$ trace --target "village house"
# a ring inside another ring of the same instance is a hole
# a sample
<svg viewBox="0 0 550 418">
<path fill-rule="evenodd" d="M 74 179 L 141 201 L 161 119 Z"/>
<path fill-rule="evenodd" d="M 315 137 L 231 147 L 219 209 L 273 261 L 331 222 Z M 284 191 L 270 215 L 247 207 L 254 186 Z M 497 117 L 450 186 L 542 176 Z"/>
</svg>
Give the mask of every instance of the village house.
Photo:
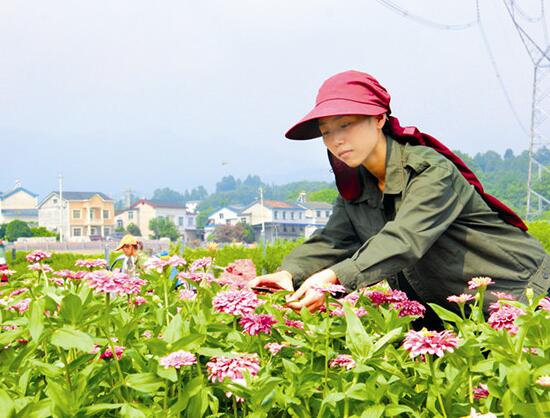
<svg viewBox="0 0 550 418">
<path fill-rule="evenodd" d="M 201 238 L 201 234 L 196 225 L 196 213 L 189 210 L 188 206 L 184 204 L 163 202 L 144 199 L 141 199 L 127 209 L 117 212 L 115 219 L 116 224 L 116 228 L 127 228 L 129 224 L 133 223 L 139 228 L 142 237 L 149 238 L 153 233 L 149 227 L 150 221 L 155 218 L 162 217 L 168 219 L 173 222 L 184 242 L 196 240 Z"/>
<path fill-rule="evenodd" d="M 111 236 L 114 232 L 114 201 L 104 193 L 98 192 L 63 192 L 60 199 L 60 192 L 54 191 L 47 195 L 38 206 L 38 220 L 39 226 L 43 226 L 50 230 L 60 233 L 63 239 L 68 241 L 83 242 L 103 239 Z"/>
<path fill-rule="evenodd" d="M 0 191 L 0 224 L 6 224 L 14 220 L 18 220 L 33 224 L 38 224 L 38 211 L 37 207 L 38 203 L 37 194 L 31 192 L 21 186 L 18 182 L 15 188 L 9 192 L 1 193 Z"/>
</svg>

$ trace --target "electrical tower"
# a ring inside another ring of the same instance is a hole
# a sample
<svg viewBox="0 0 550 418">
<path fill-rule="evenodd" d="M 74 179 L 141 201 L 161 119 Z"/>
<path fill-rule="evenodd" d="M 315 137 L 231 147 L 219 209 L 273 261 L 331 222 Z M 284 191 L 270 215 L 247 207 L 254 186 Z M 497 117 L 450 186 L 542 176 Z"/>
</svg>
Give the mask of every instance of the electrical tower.
<svg viewBox="0 0 550 418">
<path fill-rule="evenodd" d="M 544 0 L 540 0 L 540 14 L 536 17 L 531 17 L 517 5 L 514 0 L 504 0 L 505 5 L 523 44 L 532 62 L 533 70 L 532 103 L 531 109 L 529 157 L 527 189 L 526 219 L 531 219 L 541 214 L 545 205 L 550 205 L 550 196 L 544 196 L 535 190 L 536 186 L 541 180 L 544 172 L 550 174 L 550 169 L 535 158 L 537 150 L 550 144 L 550 101 L 550 52 L 544 7 Z M 542 29 L 543 41 L 536 42 L 532 24 L 537 24 Z M 529 23 L 530 33 L 525 28 Z M 524 21 L 521 25 L 519 20 Z"/>
</svg>

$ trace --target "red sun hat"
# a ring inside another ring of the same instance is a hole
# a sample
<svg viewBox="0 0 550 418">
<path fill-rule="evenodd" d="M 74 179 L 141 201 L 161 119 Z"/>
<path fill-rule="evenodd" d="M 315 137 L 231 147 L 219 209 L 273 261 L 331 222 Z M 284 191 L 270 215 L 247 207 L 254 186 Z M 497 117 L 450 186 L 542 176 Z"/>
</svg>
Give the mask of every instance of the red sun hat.
<svg viewBox="0 0 550 418">
<path fill-rule="evenodd" d="M 386 113 L 391 113 L 390 106 L 390 96 L 386 89 L 373 77 L 369 74 L 357 71 L 347 71 L 335 75 L 324 82 L 317 95 L 315 107 L 285 134 L 288 139 L 299 140 L 313 139 L 321 136 L 318 125 L 318 119 L 326 116 L 359 115 L 374 116 Z"/>
</svg>

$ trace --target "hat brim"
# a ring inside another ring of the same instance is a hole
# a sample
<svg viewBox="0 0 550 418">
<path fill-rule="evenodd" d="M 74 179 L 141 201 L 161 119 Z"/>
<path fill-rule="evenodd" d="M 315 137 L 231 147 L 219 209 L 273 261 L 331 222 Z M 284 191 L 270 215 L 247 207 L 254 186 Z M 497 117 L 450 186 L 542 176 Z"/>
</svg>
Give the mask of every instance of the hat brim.
<svg viewBox="0 0 550 418">
<path fill-rule="evenodd" d="M 294 140 L 306 140 L 320 137 L 321 133 L 318 126 L 318 119 L 324 117 L 333 116 L 354 115 L 377 116 L 390 111 L 386 108 L 370 104 L 363 103 L 345 99 L 331 99 L 317 104 L 312 111 L 311 111 L 297 123 L 286 132 L 285 137 Z"/>
</svg>

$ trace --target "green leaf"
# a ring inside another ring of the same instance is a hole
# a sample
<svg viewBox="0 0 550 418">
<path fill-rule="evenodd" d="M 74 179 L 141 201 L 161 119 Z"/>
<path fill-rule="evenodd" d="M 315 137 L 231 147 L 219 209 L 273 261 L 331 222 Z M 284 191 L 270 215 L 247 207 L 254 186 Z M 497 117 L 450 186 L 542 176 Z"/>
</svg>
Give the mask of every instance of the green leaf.
<svg viewBox="0 0 550 418">
<path fill-rule="evenodd" d="M 144 413 L 138 409 L 128 404 L 124 404 L 121 409 L 120 414 L 121 417 L 128 418 L 146 418 L 146 417 L 145 413 Z"/>
<path fill-rule="evenodd" d="M 418 414 L 411 408 L 407 406 L 403 405 L 388 405 L 385 409 L 386 416 L 393 417 L 403 413 L 410 414 L 410 416 L 418 416 Z"/>
<path fill-rule="evenodd" d="M 177 382 L 178 379 L 176 369 L 171 367 L 170 368 L 166 368 L 160 365 L 159 365 L 157 369 L 157 375 L 162 378 L 173 382 Z"/>
<path fill-rule="evenodd" d="M 365 330 L 360 320 L 352 309 L 348 303 L 344 303 L 344 308 L 347 325 L 346 332 L 346 344 L 352 353 L 358 357 L 365 358 L 369 358 L 372 351 L 372 343 Z"/>
<path fill-rule="evenodd" d="M 80 297 L 73 294 L 69 294 L 63 298 L 61 305 L 60 316 L 64 319 L 69 323 L 73 325 L 77 325 L 80 321 L 82 316 L 82 303 Z"/>
<path fill-rule="evenodd" d="M 364 410 L 361 416 L 361 418 L 377 418 L 382 417 L 384 413 L 385 407 L 384 405 L 373 405 Z"/>
<path fill-rule="evenodd" d="M 47 418 L 52 416 L 51 410 L 52 406 L 52 401 L 49 399 L 44 399 L 37 402 L 33 402 L 26 405 L 23 409 L 18 412 L 18 417 L 31 418 Z"/>
<path fill-rule="evenodd" d="M 376 342 L 373 347 L 372 353 L 373 355 L 376 353 L 388 343 L 393 340 L 400 336 L 402 331 L 402 327 L 400 327 L 392 330 L 385 335 Z"/>
<path fill-rule="evenodd" d="M 152 395 L 156 393 L 160 387 L 164 386 L 165 382 L 159 378 L 156 374 L 152 373 L 141 373 L 137 374 L 132 374 L 126 377 L 126 385 L 137 391 L 148 393 Z"/>
<path fill-rule="evenodd" d="M 38 342 L 44 328 L 43 320 L 44 316 L 44 300 L 35 300 L 32 305 L 30 316 L 29 328 L 29 332 L 31 337 L 34 341 Z"/>
<path fill-rule="evenodd" d="M 366 385 L 363 383 L 357 383 L 352 386 L 348 389 L 347 389 L 345 393 L 346 397 L 358 400 L 363 401 L 368 398 L 366 395 L 367 389 Z"/>
<path fill-rule="evenodd" d="M 0 418 L 10 418 L 15 416 L 15 405 L 13 401 L 10 397 L 7 392 L 0 388 Z"/>
<path fill-rule="evenodd" d="M 463 319 L 459 316 L 453 312 L 442 307 L 436 304 L 431 303 L 427 303 L 436 313 L 442 320 L 449 322 L 458 323 L 462 323 Z"/>
<path fill-rule="evenodd" d="M 524 401 L 524 395 L 525 389 L 529 387 L 530 383 L 530 378 L 529 365 L 524 363 L 514 365 L 509 368 L 506 375 L 507 382 L 513 394 L 519 398 L 520 400 Z"/>
<path fill-rule="evenodd" d="M 168 325 L 164 333 L 164 340 L 168 343 L 173 343 L 178 340 L 182 338 L 183 334 L 183 322 L 180 314 L 176 314 L 172 319 Z"/>
<path fill-rule="evenodd" d="M 118 403 L 111 403 L 113 404 L 106 403 L 103 403 L 99 404 L 95 404 L 81 409 L 81 413 L 82 412 L 87 415 L 95 415 L 99 412 L 121 408 L 124 404 Z"/>
<path fill-rule="evenodd" d="M 92 339 L 90 335 L 80 331 L 65 327 L 55 331 L 52 335 L 51 339 L 51 343 L 56 346 L 60 347 L 66 350 L 73 348 L 75 348 L 87 353 L 91 352 L 93 350 L 94 344 Z"/>
</svg>

